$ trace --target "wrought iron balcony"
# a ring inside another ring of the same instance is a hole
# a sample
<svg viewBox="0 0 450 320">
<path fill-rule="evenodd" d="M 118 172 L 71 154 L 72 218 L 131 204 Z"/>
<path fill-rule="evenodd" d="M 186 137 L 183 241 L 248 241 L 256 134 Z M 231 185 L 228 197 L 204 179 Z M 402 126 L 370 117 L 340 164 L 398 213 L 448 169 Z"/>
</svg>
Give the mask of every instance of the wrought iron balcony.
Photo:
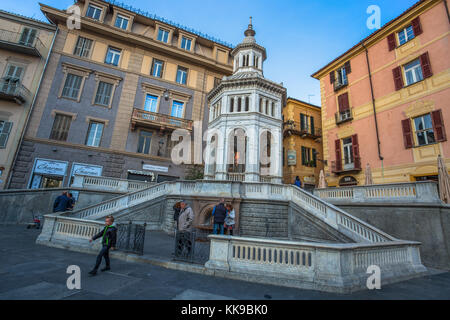
<svg viewBox="0 0 450 320">
<path fill-rule="evenodd" d="M 22 104 L 31 99 L 31 92 L 18 81 L 11 80 L 5 79 L 0 79 L 0 99 L 14 101 L 19 104 Z"/>
<path fill-rule="evenodd" d="M 337 175 L 343 174 L 354 173 L 362 171 L 361 165 L 361 161 L 360 157 L 354 159 L 354 164 L 344 165 L 341 161 L 341 165 L 338 169 L 336 161 L 331 161 L 331 172 Z"/>
<path fill-rule="evenodd" d="M 346 79 L 342 82 L 338 80 L 337 79 L 334 83 L 334 91 L 337 91 L 341 89 L 342 88 L 346 87 L 348 84 L 348 79 Z"/>
<path fill-rule="evenodd" d="M 353 120 L 353 115 L 352 108 L 348 109 L 348 110 L 341 112 L 340 111 L 335 113 L 335 117 L 336 123 L 337 125 Z"/>
<path fill-rule="evenodd" d="M 166 129 L 169 130 L 181 129 L 192 130 L 193 121 L 181 118 L 174 117 L 158 113 L 151 112 L 136 108 L 134 108 L 131 121 L 131 127 L 133 131 L 137 126 L 143 127 L 154 128 L 164 130 Z"/>
<path fill-rule="evenodd" d="M 301 126 L 301 122 L 290 121 L 288 121 L 283 124 L 284 128 L 283 133 L 284 131 L 284 136 L 286 136 L 292 134 L 298 135 L 302 137 L 303 138 L 308 138 L 317 139 L 322 137 L 322 132 L 321 128 L 313 128 L 309 126 Z"/>
<path fill-rule="evenodd" d="M 46 57 L 48 53 L 48 48 L 45 47 L 38 37 L 34 37 L 33 39 L 29 40 L 30 39 L 24 40 L 22 38 L 22 33 L 20 33 L 2 29 L 0 29 L 0 48 L 12 51 L 35 56 L 40 57 Z"/>
</svg>

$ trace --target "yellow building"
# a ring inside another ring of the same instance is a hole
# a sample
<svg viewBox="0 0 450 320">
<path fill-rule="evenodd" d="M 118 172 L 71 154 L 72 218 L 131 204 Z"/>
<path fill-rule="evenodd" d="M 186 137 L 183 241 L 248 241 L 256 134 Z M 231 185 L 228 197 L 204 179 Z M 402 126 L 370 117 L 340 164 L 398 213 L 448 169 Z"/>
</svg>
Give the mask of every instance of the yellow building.
<svg viewBox="0 0 450 320">
<path fill-rule="evenodd" d="M 320 171 L 323 167 L 323 157 L 321 119 L 321 108 L 317 106 L 292 98 L 288 98 L 287 103 L 283 111 L 283 182 L 286 184 L 293 184 L 297 175 L 301 178 L 302 186 L 308 189 L 312 189 L 318 184 Z"/>
<path fill-rule="evenodd" d="M 33 100 L 39 87 L 41 78 L 54 37 L 56 27 L 45 22 L 0 10 L 0 189 L 4 189 L 10 173 L 13 162 L 17 155 L 17 150 L 33 105 Z M 23 175 L 22 171 L 17 175 Z"/>
</svg>

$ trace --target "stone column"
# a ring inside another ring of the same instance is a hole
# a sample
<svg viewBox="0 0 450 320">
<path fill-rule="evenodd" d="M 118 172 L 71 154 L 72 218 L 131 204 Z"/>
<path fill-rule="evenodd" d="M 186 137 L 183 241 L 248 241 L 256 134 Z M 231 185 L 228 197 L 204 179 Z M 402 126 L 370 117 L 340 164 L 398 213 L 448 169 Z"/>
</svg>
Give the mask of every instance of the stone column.
<svg viewBox="0 0 450 320">
<path fill-rule="evenodd" d="M 259 128 L 256 124 L 247 129 L 247 133 L 248 139 L 248 144 L 246 157 L 247 163 L 246 161 L 246 165 L 245 182 L 259 182 L 260 163 L 259 144 Z"/>
</svg>

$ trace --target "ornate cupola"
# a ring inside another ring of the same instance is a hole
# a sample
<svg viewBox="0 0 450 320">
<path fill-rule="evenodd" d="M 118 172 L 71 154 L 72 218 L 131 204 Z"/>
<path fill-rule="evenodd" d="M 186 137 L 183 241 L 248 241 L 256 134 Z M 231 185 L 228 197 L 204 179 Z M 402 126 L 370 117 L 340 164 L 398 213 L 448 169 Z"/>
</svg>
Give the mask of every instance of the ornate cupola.
<svg viewBox="0 0 450 320">
<path fill-rule="evenodd" d="M 234 73 L 230 76 L 224 77 L 220 83 L 207 95 L 209 111 L 209 116 L 207 136 L 207 149 L 205 153 L 205 179 L 216 180 L 227 180 L 251 182 L 262 182 L 281 183 L 282 177 L 282 109 L 286 96 L 286 90 L 282 85 L 264 78 L 263 71 L 263 63 L 266 59 L 266 49 L 256 43 L 251 17 L 250 22 L 246 31 L 244 40 L 231 51 L 234 62 Z"/>
<path fill-rule="evenodd" d="M 243 72 L 257 72 L 263 75 L 263 62 L 267 59 L 266 53 L 266 49 L 256 43 L 255 35 L 256 33 L 253 28 L 252 21 L 252 17 L 250 17 L 250 22 L 247 29 L 244 33 L 245 37 L 242 43 L 236 46 L 231 53 L 234 59 L 234 73 Z"/>
</svg>

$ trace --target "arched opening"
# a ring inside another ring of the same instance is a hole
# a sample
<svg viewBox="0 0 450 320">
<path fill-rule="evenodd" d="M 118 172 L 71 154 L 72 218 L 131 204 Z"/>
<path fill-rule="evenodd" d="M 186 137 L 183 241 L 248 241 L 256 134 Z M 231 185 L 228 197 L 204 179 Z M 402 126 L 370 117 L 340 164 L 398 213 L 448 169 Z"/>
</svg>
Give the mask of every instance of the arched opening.
<svg viewBox="0 0 450 320">
<path fill-rule="evenodd" d="M 228 173 L 237 173 L 241 174 L 245 173 L 246 169 L 247 140 L 248 141 L 245 131 L 243 129 L 237 128 L 232 131 L 229 138 L 229 144 L 228 155 L 229 153 L 228 162 Z"/>
<path fill-rule="evenodd" d="M 249 102 L 249 97 L 246 97 L 245 100 L 245 111 L 248 112 L 249 110 L 250 100 Z"/>
<path fill-rule="evenodd" d="M 272 143 L 273 137 L 270 131 L 267 130 L 262 133 L 260 137 L 260 175 L 263 176 L 270 176 L 271 174 L 271 165 L 272 147 Z"/>
</svg>

